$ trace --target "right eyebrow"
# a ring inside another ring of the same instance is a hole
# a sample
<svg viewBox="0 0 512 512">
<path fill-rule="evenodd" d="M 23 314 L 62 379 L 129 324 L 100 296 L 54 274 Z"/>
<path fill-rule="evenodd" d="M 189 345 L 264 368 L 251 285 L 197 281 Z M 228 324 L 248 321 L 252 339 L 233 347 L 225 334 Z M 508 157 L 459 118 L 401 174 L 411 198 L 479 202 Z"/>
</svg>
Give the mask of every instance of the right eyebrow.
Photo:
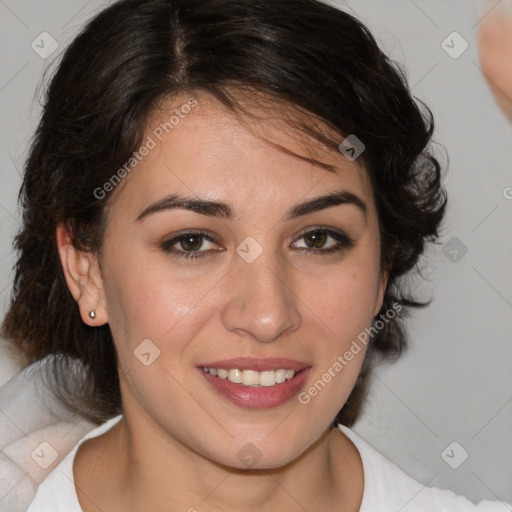
<svg viewBox="0 0 512 512">
<path fill-rule="evenodd" d="M 141 221 L 146 217 L 155 213 L 178 208 L 185 209 L 204 215 L 230 219 L 234 217 L 234 211 L 228 204 L 221 202 L 180 196 L 176 194 L 171 194 L 161 199 L 150 205 L 142 211 L 136 219 L 136 221 Z"/>
</svg>

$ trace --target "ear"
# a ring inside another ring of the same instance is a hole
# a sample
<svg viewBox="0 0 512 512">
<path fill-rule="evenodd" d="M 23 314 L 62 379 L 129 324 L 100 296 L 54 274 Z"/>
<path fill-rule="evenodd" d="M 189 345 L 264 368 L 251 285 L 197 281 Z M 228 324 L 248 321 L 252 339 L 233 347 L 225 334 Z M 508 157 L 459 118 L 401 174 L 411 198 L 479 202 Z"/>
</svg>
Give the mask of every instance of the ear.
<svg viewBox="0 0 512 512">
<path fill-rule="evenodd" d="M 105 299 L 103 281 L 97 256 L 91 253 L 80 251 L 73 246 L 68 226 L 62 223 L 56 227 L 56 239 L 60 260 L 68 287 L 72 295 L 77 302 L 83 322 L 91 326 L 99 326 L 108 322 L 108 316 Z M 95 318 L 90 317 L 90 311 L 95 311 Z"/>
<path fill-rule="evenodd" d="M 386 289 L 389 276 L 389 270 L 385 269 L 382 269 L 380 277 L 378 284 L 377 299 L 375 309 L 373 316 L 375 318 L 379 312 L 382 306 Z"/>
</svg>

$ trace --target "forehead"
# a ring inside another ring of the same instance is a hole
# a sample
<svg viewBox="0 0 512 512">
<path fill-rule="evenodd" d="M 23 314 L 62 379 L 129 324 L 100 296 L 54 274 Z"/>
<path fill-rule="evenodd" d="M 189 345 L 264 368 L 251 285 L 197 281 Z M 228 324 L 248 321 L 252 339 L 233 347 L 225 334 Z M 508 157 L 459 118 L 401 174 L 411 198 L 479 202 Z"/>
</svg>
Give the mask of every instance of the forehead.
<svg viewBox="0 0 512 512">
<path fill-rule="evenodd" d="M 368 175 L 360 161 L 350 161 L 340 152 L 292 127 L 289 122 L 292 115 L 303 122 L 312 123 L 311 119 L 276 104 L 253 105 L 244 110 L 250 114 L 237 115 L 208 94 L 184 95 L 161 103 L 149 116 L 146 126 L 140 153 L 144 155 L 128 175 L 113 202 L 122 202 L 126 208 L 132 205 L 138 207 L 167 193 L 177 193 L 211 199 L 221 199 L 233 204 L 235 211 L 254 210 L 267 201 L 288 203 L 329 190 L 346 190 L 364 198 L 366 203 L 372 203 L 372 193 Z"/>
</svg>

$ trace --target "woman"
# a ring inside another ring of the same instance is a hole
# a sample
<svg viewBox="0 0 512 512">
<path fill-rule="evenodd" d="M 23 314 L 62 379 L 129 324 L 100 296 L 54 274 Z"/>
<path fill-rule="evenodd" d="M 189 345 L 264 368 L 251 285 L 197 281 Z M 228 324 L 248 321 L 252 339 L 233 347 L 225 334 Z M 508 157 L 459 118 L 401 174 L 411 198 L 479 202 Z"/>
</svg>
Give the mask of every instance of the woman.
<svg viewBox="0 0 512 512">
<path fill-rule="evenodd" d="M 29 362 L 45 360 L 56 378 L 54 386 L 68 405 L 101 426 L 86 435 L 42 483 L 28 511 L 233 510 L 344 510 L 348 511 L 445 510 L 498 510 L 498 505 L 482 501 L 478 507 L 446 490 L 425 489 L 377 453 L 349 428 L 360 414 L 372 369 L 379 359 L 398 357 L 406 344 L 401 318 L 416 302 L 402 291 L 401 278 L 413 268 L 427 243 L 436 239 L 446 203 L 439 164 L 428 149 L 433 127 L 430 112 L 414 103 L 401 73 L 381 52 L 366 28 L 348 14 L 313 0 L 212 0 L 123 0 L 99 14 L 70 45 L 50 85 L 42 117 L 26 167 L 22 191 L 24 224 L 16 242 L 19 252 L 13 298 L 3 326 L 3 335 L 16 341 Z M 81 364 L 85 373 L 81 390 L 66 385 L 71 364 Z M 34 457 L 46 458 L 45 446 Z"/>
</svg>

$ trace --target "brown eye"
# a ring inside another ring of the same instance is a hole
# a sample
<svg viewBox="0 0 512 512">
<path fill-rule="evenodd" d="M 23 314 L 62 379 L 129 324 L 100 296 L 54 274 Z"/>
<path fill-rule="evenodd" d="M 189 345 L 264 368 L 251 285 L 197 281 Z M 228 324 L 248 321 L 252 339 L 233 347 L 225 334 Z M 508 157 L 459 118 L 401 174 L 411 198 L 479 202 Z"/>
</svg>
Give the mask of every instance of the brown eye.
<svg viewBox="0 0 512 512">
<path fill-rule="evenodd" d="M 308 247 L 318 249 L 322 248 L 325 244 L 328 238 L 327 234 L 325 232 L 315 231 L 313 232 L 307 233 L 304 237 L 305 242 Z"/>
<path fill-rule="evenodd" d="M 180 256 L 186 258 L 194 258 L 201 257 L 219 250 L 212 238 L 205 233 L 199 232 L 185 232 L 161 244 L 162 249 L 166 252 L 176 256 Z"/>
<path fill-rule="evenodd" d="M 182 249 L 186 251 L 198 251 L 201 247 L 203 245 L 203 241 L 204 237 L 199 234 L 186 234 L 179 242 Z"/>
<path fill-rule="evenodd" d="M 329 229 L 322 228 L 320 229 L 311 229 L 302 233 L 302 234 L 293 245 L 295 248 L 300 249 L 308 253 L 324 254 L 336 252 L 352 248 L 356 242 L 345 233 L 340 231 L 336 231 Z"/>
</svg>

